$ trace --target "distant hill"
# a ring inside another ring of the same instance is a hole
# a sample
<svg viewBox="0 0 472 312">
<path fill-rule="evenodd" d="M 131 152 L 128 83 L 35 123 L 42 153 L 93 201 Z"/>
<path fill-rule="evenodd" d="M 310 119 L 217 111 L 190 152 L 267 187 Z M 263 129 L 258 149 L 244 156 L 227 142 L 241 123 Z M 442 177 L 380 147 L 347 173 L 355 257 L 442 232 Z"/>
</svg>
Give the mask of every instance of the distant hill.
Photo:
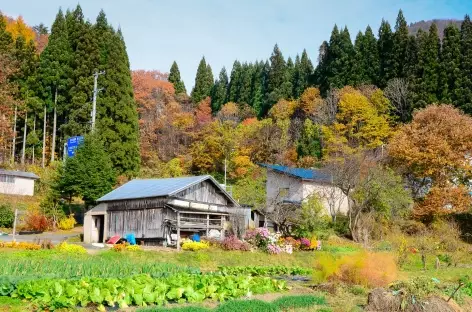
<svg viewBox="0 0 472 312">
<path fill-rule="evenodd" d="M 438 29 L 441 40 L 443 36 L 443 32 L 447 25 L 451 24 L 451 23 L 455 24 L 459 29 L 461 26 L 462 21 L 460 20 L 448 19 L 434 19 L 432 20 L 428 20 L 426 21 L 422 20 L 418 22 L 412 23 L 410 23 L 409 28 L 410 35 L 411 34 L 415 34 L 417 33 L 419 29 L 421 29 L 427 32 L 429 29 L 432 23 L 436 23 Z"/>
</svg>

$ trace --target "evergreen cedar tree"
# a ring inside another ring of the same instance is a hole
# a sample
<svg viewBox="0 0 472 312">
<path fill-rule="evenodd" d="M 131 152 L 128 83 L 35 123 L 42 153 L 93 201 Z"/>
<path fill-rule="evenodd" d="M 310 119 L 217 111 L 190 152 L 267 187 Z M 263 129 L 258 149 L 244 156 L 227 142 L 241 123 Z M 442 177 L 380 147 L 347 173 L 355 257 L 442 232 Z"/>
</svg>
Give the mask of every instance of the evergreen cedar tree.
<svg viewBox="0 0 472 312">
<path fill-rule="evenodd" d="M 174 85 L 175 93 L 176 94 L 186 94 L 187 92 L 184 83 L 181 79 L 180 72 L 179 68 L 176 62 L 174 61 L 170 69 L 169 75 L 168 77 L 168 81 Z"/>
<path fill-rule="evenodd" d="M 452 24 L 445 28 L 442 42 L 434 24 L 428 31 L 420 31 L 416 34 L 409 34 L 406 20 L 400 10 L 393 29 L 387 21 L 382 21 L 376 37 L 373 30 L 368 26 L 363 33 L 358 33 L 353 44 L 347 27 L 339 28 L 335 25 L 329 39 L 320 46 L 318 64 L 315 69 L 306 51 L 292 59 L 284 57 L 279 46 L 275 46 L 269 59 L 252 63 L 235 61 L 230 72 L 223 68 L 214 82 L 211 66 L 203 57 L 199 65 L 191 97 L 194 107 L 209 97 L 212 114 L 216 116 L 227 102 L 236 103 L 240 112 L 249 112 L 244 116 L 264 118 L 276 103 L 283 99 L 289 102 L 300 98 L 308 87 L 315 86 L 319 88 L 321 97 L 327 96 L 330 90 L 348 85 L 359 86 L 371 84 L 384 89 L 392 78 L 404 78 L 409 87 L 408 108 L 410 117 L 414 109 L 423 107 L 434 102 L 450 103 L 467 113 L 472 114 L 472 25 L 469 16 L 465 17 L 460 30 Z M 121 31 L 113 29 L 109 24 L 104 13 L 100 12 L 94 24 L 85 21 L 81 8 L 77 6 L 74 10 L 58 13 L 51 29 L 48 46 L 39 56 L 34 44 L 24 38 L 28 33 L 12 36 L 6 29 L 8 25 L 3 17 L 0 26 L 0 48 L 19 64 L 9 80 L 15 83 L 12 99 L 16 101 L 21 112 L 18 116 L 17 131 L 24 128 L 26 110 L 29 116 L 36 116 L 36 136 L 42 138 L 43 111 L 46 106 L 48 136 L 52 131 L 52 113 L 56 107 L 58 120 L 58 141 L 63 142 L 69 136 L 90 133 L 90 114 L 94 72 L 103 70 L 107 73 L 98 78 L 100 90 L 97 106 L 97 133 L 101 138 L 117 173 L 131 176 L 137 173 L 140 165 L 138 115 L 132 87 L 128 56 Z M 178 65 L 173 62 L 168 79 L 173 84 L 175 93 L 185 95 L 186 90 L 180 76 Z M 183 113 L 185 109 L 181 107 L 185 125 L 190 124 L 191 118 Z M 34 118 L 28 118 L 28 128 L 32 130 Z M 58 154 L 63 143 L 58 143 L 54 152 Z M 14 105 L 8 105 L 8 113 L 11 117 Z M 296 109 L 291 116 L 300 116 Z M 22 150 L 18 139 L 17 152 Z M 55 94 L 57 89 L 57 105 Z"/>
<path fill-rule="evenodd" d="M 116 182 L 116 172 L 113 168 L 110 155 L 105 151 L 101 136 L 95 135 L 87 135 L 82 146 L 79 147 L 75 156 L 67 159 L 63 167 L 60 167 L 59 176 L 54 187 L 64 197 L 69 199 L 75 196 L 82 198 L 87 206 L 92 205 L 99 198 L 112 190 Z"/>
<path fill-rule="evenodd" d="M 140 165 L 138 138 L 138 118 L 131 80 L 130 66 L 123 37 L 121 31 L 113 29 L 109 24 L 103 11 L 100 12 L 94 24 L 85 20 L 80 5 L 64 14 L 60 9 L 52 26 L 48 45 L 39 56 L 33 41 L 25 41 L 24 37 L 19 36 L 10 44 L 4 44 L 18 63 L 18 69 L 10 79 L 16 86 L 15 97 L 18 101 L 20 114 L 18 114 L 17 130 L 22 130 L 27 114 L 38 118 L 28 118 L 28 129 L 36 129 L 35 136 L 42 137 L 45 106 L 47 115 L 47 129 L 48 135 L 52 133 L 52 114 L 55 107 L 57 112 L 57 132 L 59 142 L 64 142 L 67 137 L 90 133 L 91 100 L 93 91 L 93 74 L 97 71 L 106 71 L 99 78 L 98 83 L 100 90 L 97 103 L 97 115 L 96 132 L 104 144 L 105 151 L 110 155 L 113 166 L 119 174 L 132 176 L 138 173 Z M 0 44 L 8 40 L 4 29 L 0 25 Z M 58 153 L 62 144 L 57 143 L 54 153 Z M 17 151 L 21 151 L 21 146 L 17 146 Z M 32 121 L 36 121 L 35 127 Z"/>
</svg>

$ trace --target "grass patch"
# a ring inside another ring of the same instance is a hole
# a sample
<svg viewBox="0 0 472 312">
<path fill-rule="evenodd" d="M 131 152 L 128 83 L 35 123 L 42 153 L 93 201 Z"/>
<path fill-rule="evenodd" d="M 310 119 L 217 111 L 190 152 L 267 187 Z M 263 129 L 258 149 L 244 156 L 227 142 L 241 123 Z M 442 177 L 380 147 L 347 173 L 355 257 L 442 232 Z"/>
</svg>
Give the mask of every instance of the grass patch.
<svg viewBox="0 0 472 312">
<path fill-rule="evenodd" d="M 317 305 L 322 305 L 326 304 L 326 300 L 324 297 L 320 297 L 311 295 L 302 295 L 298 296 L 286 296 L 279 298 L 271 303 L 281 310 L 297 308 L 309 307 Z"/>
<path fill-rule="evenodd" d="M 175 307 L 171 308 L 165 307 L 156 307 L 142 308 L 137 310 L 137 312 L 207 312 L 211 311 L 211 310 L 201 307 L 197 307 L 189 306 L 187 307 Z"/>
<path fill-rule="evenodd" d="M 229 301 L 220 305 L 214 312 L 278 312 L 279 310 L 276 305 L 259 300 L 235 300 L 233 301 Z"/>
<path fill-rule="evenodd" d="M 0 296 L 0 312 L 22 312 L 26 310 L 27 310 L 27 308 L 24 302 L 23 302 L 19 299 L 17 299 L 5 296 Z"/>
<path fill-rule="evenodd" d="M 272 302 L 267 302 L 255 299 L 249 300 L 233 300 L 222 303 L 215 309 L 208 309 L 201 307 L 175 307 L 171 308 L 167 307 L 143 308 L 136 311 L 140 312 L 164 312 L 168 311 L 179 312 L 234 312 L 271 312 L 294 311 L 302 311 L 303 308 L 310 308 L 306 311 L 314 311 L 315 306 L 324 305 L 326 304 L 326 300 L 323 296 L 305 295 L 301 295 L 299 296 L 284 296 L 277 299 Z"/>
</svg>

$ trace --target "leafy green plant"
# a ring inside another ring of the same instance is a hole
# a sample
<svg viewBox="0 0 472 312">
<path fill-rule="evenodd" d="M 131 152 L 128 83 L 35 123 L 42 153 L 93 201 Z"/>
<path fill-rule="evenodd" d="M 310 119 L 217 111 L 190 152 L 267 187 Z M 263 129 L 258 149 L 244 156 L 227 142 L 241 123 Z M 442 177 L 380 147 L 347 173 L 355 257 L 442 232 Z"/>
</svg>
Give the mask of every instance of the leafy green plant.
<svg viewBox="0 0 472 312">
<path fill-rule="evenodd" d="M 288 275 L 309 275 L 313 273 L 313 270 L 306 268 L 299 267 L 273 266 L 220 266 L 218 268 L 219 272 L 225 275 L 246 274 L 254 276 L 265 276 Z"/>
<path fill-rule="evenodd" d="M 8 204 L 1 204 L 0 207 L 0 228 L 10 228 L 13 226 L 14 220 L 14 214 L 11 208 Z"/>
<path fill-rule="evenodd" d="M 143 306 L 151 304 L 161 305 L 167 302 L 200 302 L 207 298 L 220 301 L 246 296 L 250 294 L 258 294 L 281 291 L 287 288 L 285 281 L 276 280 L 266 277 L 207 275 L 195 275 L 182 273 L 159 279 L 155 279 L 148 275 L 140 275 L 129 278 L 110 279 L 94 278 L 84 278 L 76 280 L 54 279 L 48 279 L 19 282 L 11 294 L 12 298 L 17 298 L 30 300 L 41 308 L 56 309 L 73 307 L 79 305 L 84 307 L 90 304 L 97 304 L 98 308 L 104 310 L 104 305 L 113 306 L 118 305 L 121 309 L 132 305 Z"/>
</svg>

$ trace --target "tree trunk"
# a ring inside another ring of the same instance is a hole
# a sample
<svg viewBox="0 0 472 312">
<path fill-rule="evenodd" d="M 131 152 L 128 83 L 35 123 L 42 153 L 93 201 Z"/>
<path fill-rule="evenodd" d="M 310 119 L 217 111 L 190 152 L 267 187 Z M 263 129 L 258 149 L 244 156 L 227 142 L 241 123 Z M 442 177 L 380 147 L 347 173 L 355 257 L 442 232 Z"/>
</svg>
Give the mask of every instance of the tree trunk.
<svg viewBox="0 0 472 312">
<path fill-rule="evenodd" d="M 55 158 L 55 154 L 56 136 L 56 132 L 57 114 L 56 108 L 57 106 L 57 88 L 56 86 L 55 97 L 54 109 L 53 130 L 52 142 L 51 153 L 51 162 L 54 162 Z"/>
<path fill-rule="evenodd" d="M 46 167 L 45 166 L 45 160 L 46 142 L 46 134 L 47 116 L 47 108 L 45 105 L 44 110 L 43 128 L 43 139 L 42 156 L 42 168 Z"/>
<path fill-rule="evenodd" d="M 17 106 L 15 103 L 14 120 L 13 138 L 12 155 L 12 163 L 15 163 L 16 144 L 16 133 L 17 115 Z"/>
<path fill-rule="evenodd" d="M 25 121 L 24 127 L 23 142 L 22 149 L 21 164 L 24 165 L 25 161 L 25 152 L 26 146 L 27 128 L 27 112 L 26 110 Z"/>
</svg>

